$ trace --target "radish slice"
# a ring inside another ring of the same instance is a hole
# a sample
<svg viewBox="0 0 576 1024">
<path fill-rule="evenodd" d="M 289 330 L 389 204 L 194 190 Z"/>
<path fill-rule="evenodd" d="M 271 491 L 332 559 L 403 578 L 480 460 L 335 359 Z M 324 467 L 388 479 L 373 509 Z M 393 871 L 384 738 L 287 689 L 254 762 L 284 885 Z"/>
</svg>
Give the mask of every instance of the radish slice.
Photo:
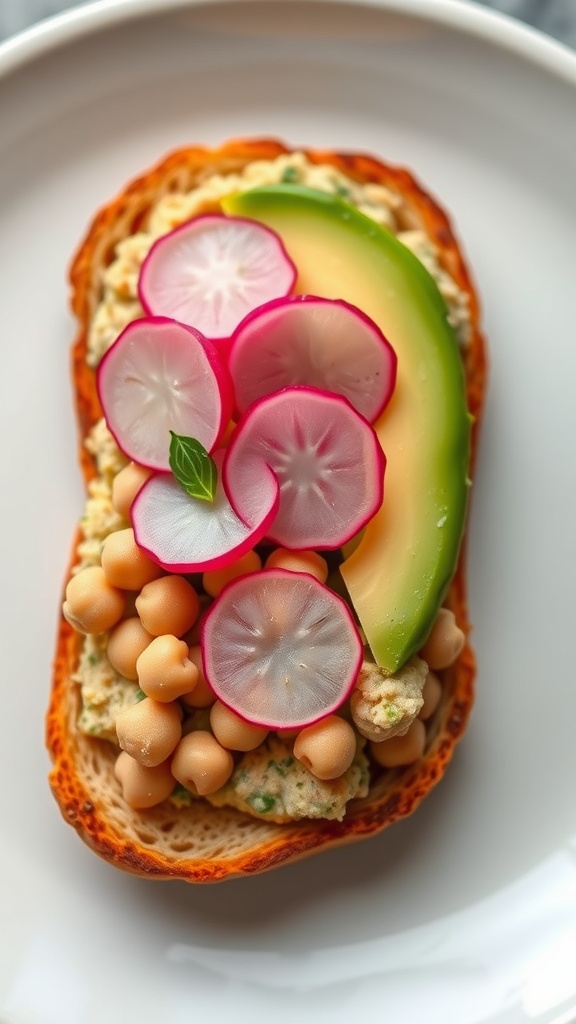
<svg viewBox="0 0 576 1024">
<path fill-rule="evenodd" d="M 291 549 L 338 548 L 358 532 L 374 515 L 382 503 L 385 459 L 374 430 L 352 407 L 345 398 L 309 387 L 292 387 L 258 400 L 244 414 L 230 440 L 223 468 L 224 486 L 238 515 L 244 520 L 257 498 L 263 472 L 269 466 L 281 487 L 278 513 L 267 536 L 275 543 Z"/>
<path fill-rule="evenodd" d="M 137 320 L 129 324 L 105 355 L 98 369 L 97 386 L 107 425 L 122 451 L 131 459 L 141 465 L 157 470 L 169 470 L 170 432 L 195 438 L 210 452 L 228 424 L 233 406 L 233 390 L 229 376 L 215 348 L 195 329 L 162 316 Z"/>
<path fill-rule="evenodd" d="M 237 407 L 242 412 L 256 399 L 291 385 L 311 385 L 346 397 L 358 412 L 371 422 L 381 414 L 393 392 L 396 376 L 396 355 L 378 326 L 358 308 L 343 301 L 307 296 L 297 296 L 272 301 L 248 314 L 233 335 L 229 366 L 236 392 Z"/>
<path fill-rule="evenodd" d="M 195 327 L 207 337 L 216 340 L 228 339 L 236 327 L 249 311 L 273 298 L 284 296 L 292 290 L 296 277 L 296 268 L 288 256 L 280 239 L 272 230 L 250 220 L 219 215 L 202 215 L 188 222 L 158 239 L 152 246 L 142 265 L 138 287 L 140 301 L 146 312 L 172 317 Z"/>
<path fill-rule="evenodd" d="M 213 503 L 188 496 L 171 474 L 157 474 L 147 482 L 137 496 L 130 511 L 137 545 L 156 562 L 170 572 L 193 572 L 221 568 L 234 562 L 261 540 L 275 516 L 278 505 L 278 485 L 270 471 L 261 473 L 257 499 L 248 510 L 250 522 L 241 521 L 232 509 L 222 485 L 220 472 L 225 452 L 219 450 L 212 455 L 220 476 Z"/>
<path fill-rule="evenodd" d="M 207 680 L 219 699 L 246 720 L 268 728 L 301 728 L 333 712 L 345 701 L 354 685 L 362 662 L 363 646 L 349 609 L 343 600 L 309 574 L 278 569 L 265 570 L 240 577 L 228 584 L 206 614 L 202 628 L 201 641 L 204 672 Z"/>
</svg>

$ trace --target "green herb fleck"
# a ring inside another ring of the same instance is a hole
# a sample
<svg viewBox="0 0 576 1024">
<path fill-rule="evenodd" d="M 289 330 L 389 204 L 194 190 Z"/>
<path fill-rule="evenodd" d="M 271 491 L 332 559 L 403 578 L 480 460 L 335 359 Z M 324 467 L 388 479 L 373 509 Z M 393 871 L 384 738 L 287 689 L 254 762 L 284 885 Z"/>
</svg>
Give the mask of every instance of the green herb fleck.
<svg viewBox="0 0 576 1024">
<path fill-rule="evenodd" d="M 320 816 L 328 818 L 330 817 L 336 806 L 334 801 L 327 803 L 318 803 L 318 811 Z"/>
<path fill-rule="evenodd" d="M 385 710 L 386 719 L 392 724 L 394 724 L 398 721 L 401 716 L 401 711 L 394 705 L 386 705 Z"/>
<path fill-rule="evenodd" d="M 337 184 L 335 188 L 335 194 L 339 197 L 343 199 L 350 199 L 350 189 L 347 187 L 340 184 Z"/>
<path fill-rule="evenodd" d="M 180 798 L 185 797 L 189 798 L 191 795 L 190 791 L 187 788 L 180 784 L 176 784 L 172 792 L 172 796 Z"/>
<path fill-rule="evenodd" d="M 169 453 L 169 464 L 176 479 L 186 493 L 193 497 L 212 502 L 215 496 L 217 481 L 217 472 L 215 464 L 206 450 L 200 442 L 194 438 L 183 436 L 170 431 L 171 437 Z"/>
<path fill-rule="evenodd" d="M 97 665 L 99 660 L 99 656 L 98 655 L 94 653 L 90 653 L 87 658 L 88 664 L 93 667 Z"/>
<path fill-rule="evenodd" d="M 176 784 L 170 796 L 170 800 L 178 807 L 187 807 L 191 805 L 193 798 L 193 794 L 181 784 Z"/>
<path fill-rule="evenodd" d="M 256 792 L 247 797 L 247 803 L 258 813 L 267 813 L 274 809 L 276 799 L 273 795 L 266 793 L 260 793 Z"/>
<path fill-rule="evenodd" d="M 288 166 L 284 170 L 280 179 L 281 183 L 287 184 L 294 183 L 298 182 L 299 178 L 298 170 L 294 167 Z"/>
<path fill-rule="evenodd" d="M 136 692 L 135 696 L 136 702 L 139 702 L 145 699 L 146 699 L 147 695 L 146 694 L 142 689 L 138 689 Z"/>
<path fill-rule="evenodd" d="M 286 777 L 287 771 L 291 768 L 294 763 L 294 757 L 289 756 L 281 761 L 269 760 L 267 764 L 267 771 L 274 771 L 282 778 Z"/>
</svg>

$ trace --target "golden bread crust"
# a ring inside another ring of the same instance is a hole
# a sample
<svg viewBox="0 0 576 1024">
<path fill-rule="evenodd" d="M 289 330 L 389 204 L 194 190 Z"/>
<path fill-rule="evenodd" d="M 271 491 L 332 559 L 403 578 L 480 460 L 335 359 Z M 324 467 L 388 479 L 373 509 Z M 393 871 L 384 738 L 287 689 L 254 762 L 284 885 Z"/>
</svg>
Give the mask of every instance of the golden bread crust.
<svg viewBox="0 0 576 1024">
<path fill-rule="evenodd" d="M 133 811 L 123 806 L 113 773 L 114 753 L 110 745 L 81 733 L 76 727 L 79 705 L 79 688 L 72 678 L 79 660 L 79 637 L 63 618 L 58 637 L 51 698 L 47 718 L 47 745 L 53 764 L 49 781 L 63 816 L 93 850 L 117 867 L 152 878 L 207 882 L 261 872 L 323 850 L 368 837 L 412 813 L 443 775 L 467 723 L 474 697 L 475 659 L 468 639 L 455 665 L 443 674 L 443 700 L 428 736 L 426 753 L 415 765 L 376 775 L 367 798 L 351 802 L 344 821 L 300 821 L 284 825 L 262 822 L 230 809 L 217 809 L 198 799 L 189 807 L 177 810 L 168 802 L 148 811 Z M 218 149 L 190 148 L 178 150 L 134 182 L 97 214 L 71 266 L 72 307 L 79 323 L 72 354 L 72 371 L 80 437 L 80 461 L 86 482 L 95 474 L 95 465 L 82 442 L 101 414 L 94 373 L 86 364 L 87 329 L 99 298 L 102 269 L 111 261 L 116 243 L 139 228 L 152 202 L 165 192 L 192 188 L 199 177 L 214 172 L 223 174 L 239 170 L 251 161 L 273 159 L 290 151 L 277 141 L 256 139 L 232 141 Z M 355 180 L 377 182 L 401 194 L 439 250 L 441 264 L 469 297 L 472 331 L 464 359 L 469 407 L 473 416 L 472 457 L 474 461 L 486 382 L 486 353 L 480 328 L 478 298 L 448 217 L 408 171 L 389 166 L 369 156 L 306 149 L 310 162 L 331 165 Z M 464 546 L 446 601 L 468 638 L 470 630 L 466 593 Z"/>
</svg>

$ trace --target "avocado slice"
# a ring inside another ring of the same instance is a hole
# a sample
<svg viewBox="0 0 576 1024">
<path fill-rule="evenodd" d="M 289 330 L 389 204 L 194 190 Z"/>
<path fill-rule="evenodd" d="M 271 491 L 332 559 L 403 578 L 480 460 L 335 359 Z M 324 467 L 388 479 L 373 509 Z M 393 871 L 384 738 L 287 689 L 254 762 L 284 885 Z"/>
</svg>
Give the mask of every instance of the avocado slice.
<svg viewBox="0 0 576 1024">
<path fill-rule="evenodd" d="M 226 213 L 251 218 L 278 232 L 298 270 L 297 292 L 347 300 L 365 312 L 378 324 L 395 349 L 398 360 L 397 383 L 391 402 L 374 425 L 387 459 L 383 506 L 366 528 L 358 547 L 343 561 L 340 571 L 376 662 L 387 672 L 395 672 L 423 645 L 454 572 L 464 528 L 467 502 L 471 420 L 467 408 L 463 365 L 454 333 L 447 320 L 447 309 L 434 281 L 415 256 L 389 232 L 336 196 L 301 186 L 280 184 L 254 189 L 225 199 L 222 204 Z"/>
</svg>

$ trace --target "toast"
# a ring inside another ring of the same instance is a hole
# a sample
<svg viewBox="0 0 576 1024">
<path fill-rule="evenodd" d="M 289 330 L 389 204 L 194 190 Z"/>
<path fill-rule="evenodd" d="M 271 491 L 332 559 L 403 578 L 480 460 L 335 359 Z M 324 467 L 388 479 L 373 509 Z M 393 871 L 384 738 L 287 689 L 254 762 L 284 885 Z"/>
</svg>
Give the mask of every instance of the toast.
<svg viewBox="0 0 576 1024">
<path fill-rule="evenodd" d="M 415 764 L 386 770 L 372 764 L 368 794 L 350 801 L 342 820 L 300 819 L 280 824 L 198 798 L 187 801 L 167 800 L 144 811 L 127 806 L 113 769 L 118 752 L 113 743 L 80 730 L 81 695 L 77 674 L 83 639 L 63 617 L 60 622 L 47 724 L 47 744 L 51 760 L 50 785 L 64 818 L 96 853 L 118 868 L 150 878 L 205 883 L 262 872 L 330 848 L 367 838 L 412 813 L 443 775 L 466 726 L 474 699 L 475 659 L 468 637 L 471 629 L 466 598 L 465 541 L 445 601 L 467 638 L 455 663 L 442 672 L 441 704 L 426 725 L 426 750 Z M 97 485 L 99 469 L 85 442 L 103 416 L 96 386 L 95 365 L 100 357 L 94 323 L 103 300 L 105 271 L 113 264 L 118 244 L 145 229 L 162 199 L 175 225 L 188 214 L 181 198 L 200 188 L 201 199 L 194 212 L 211 212 L 219 207 L 206 184 L 217 180 L 217 191 L 225 195 L 227 179 L 237 188 L 247 168 L 279 160 L 285 172 L 303 160 L 316 170 L 330 168 L 338 179 L 359 185 L 370 184 L 389 194 L 397 231 L 422 233 L 450 292 L 455 294 L 454 319 L 464 310 L 460 327 L 468 408 L 473 419 L 470 474 L 474 460 L 486 381 L 486 356 L 477 297 L 467 266 L 447 215 L 407 170 L 389 166 L 371 156 L 311 150 L 293 152 L 277 141 L 255 139 L 230 142 L 217 149 L 187 148 L 175 152 L 131 184 L 97 214 L 73 261 L 70 273 L 72 307 L 79 328 L 72 352 L 72 373 L 79 434 L 80 465 L 87 487 Z M 80 532 L 74 540 L 70 571 L 78 560 L 83 538 Z"/>
</svg>

